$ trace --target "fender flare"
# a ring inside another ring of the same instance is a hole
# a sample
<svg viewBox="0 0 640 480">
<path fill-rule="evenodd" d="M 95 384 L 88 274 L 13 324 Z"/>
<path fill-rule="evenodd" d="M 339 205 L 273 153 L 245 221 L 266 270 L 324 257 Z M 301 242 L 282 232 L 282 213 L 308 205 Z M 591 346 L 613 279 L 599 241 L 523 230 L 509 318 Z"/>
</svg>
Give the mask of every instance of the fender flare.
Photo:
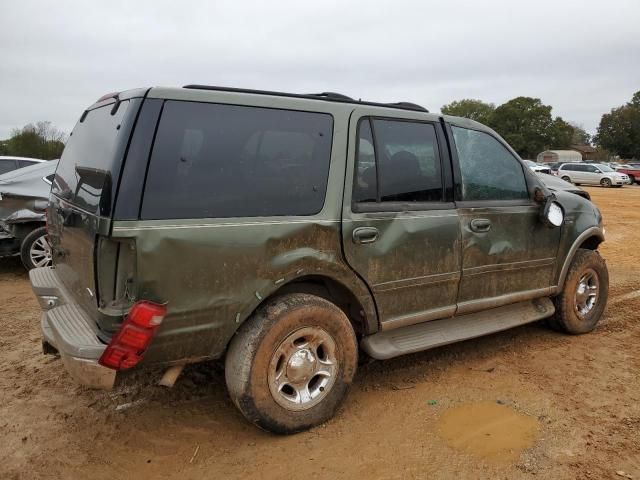
<svg viewBox="0 0 640 480">
<path fill-rule="evenodd" d="M 589 238 L 594 237 L 599 239 L 601 244 L 605 239 L 603 229 L 599 227 L 590 227 L 579 235 L 574 241 L 566 256 L 561 270 L 558 279 L 557 283 L 554 289 L 554 293 L 558 294 L 561 290 L 566 278 L 568 271 L 577 251 L 584 242 Z"/>
</svg>

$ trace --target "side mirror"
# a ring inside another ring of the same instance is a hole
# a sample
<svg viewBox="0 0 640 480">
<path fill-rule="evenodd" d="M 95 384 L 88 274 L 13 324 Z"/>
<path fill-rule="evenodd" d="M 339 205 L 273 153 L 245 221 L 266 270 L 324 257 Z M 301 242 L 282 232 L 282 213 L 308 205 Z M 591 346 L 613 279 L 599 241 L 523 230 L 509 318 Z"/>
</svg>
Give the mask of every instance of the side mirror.
<svg viewBox="0 0 640 480">
<path fill-rule="evenodd" d="M 564 211 L 561 205 L 556 201 L 555 196 L 551 195 L 553 196 L 548 197 L 543 209 L 542 210 L 542 219 L 544 223 L 548 226 L 552 228 L 560 227 L 563 223 L 564 219 Z"/>
</svg>

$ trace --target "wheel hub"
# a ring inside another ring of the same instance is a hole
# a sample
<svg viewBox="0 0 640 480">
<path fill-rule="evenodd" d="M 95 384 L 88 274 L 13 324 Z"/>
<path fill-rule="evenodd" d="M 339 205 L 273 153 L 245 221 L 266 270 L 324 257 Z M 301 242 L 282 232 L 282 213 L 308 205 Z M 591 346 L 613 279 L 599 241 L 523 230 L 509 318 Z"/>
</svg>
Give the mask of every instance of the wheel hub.
<svg viewBox="0 0 640 480">
<path fill-rule="evenodd" d="M 320 402 L 331 390 L 335 382 L 338 371 L 338 365 L 335 342 L 329 333 L 320 327 L 303 327 L 287 336 L 274 351 L 268 368 L 268 382 L 270 391 L 275 402 L 287 410 L 296 411 L 309 409 Z"/>
<path fill-rule="evenodd" d="M 595 271 L 588 269 L 581 277 L 577 285 L 576 289 L 574 307 L 576 312 L 579 317 L 583 318 L 591 312 L 597 303 L 599 295 L 599 280 Z"/>
<path fill-rule="evenodd" d="M 316 359 L 312 352 L 308 349 L 301 349 L 292 354 L 287 363 L 286 375 L 289 380 L 294 383 L 298 383 L 309 380 L 316 368 Z"/>
</svg>

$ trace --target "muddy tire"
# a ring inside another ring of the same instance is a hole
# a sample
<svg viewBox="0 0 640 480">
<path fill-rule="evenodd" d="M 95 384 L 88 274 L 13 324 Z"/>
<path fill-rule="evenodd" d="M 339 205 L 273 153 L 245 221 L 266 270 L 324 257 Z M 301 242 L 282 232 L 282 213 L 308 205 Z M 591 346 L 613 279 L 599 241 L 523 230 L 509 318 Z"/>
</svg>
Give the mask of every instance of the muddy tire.
<svg viewBox="0 0 640 480">
<path fill-rule="evenodd" d="M 233 402 L 247 419 L 262 429 L 281 434 L 295 433 L 322 423 L 331 418 L 346 397 L 356 371 L 358 358 L 357 340 L 350 322 L 343 311 L 327 300 L 310 294 L 287 294 L 273 299 L 261 307 L 240 328 L 230 344 L 225 361 L 225 374 L 228 391 Z"/>
<path fill-rule="evenodd" d="M 566 277 L 562 292 L 554 300 L 557 312 L 548 323 L 555 329 L 571 334 L 580 334 L 587 333 L 593 330 L 600 319 L 607 303 L 609 282 L 608 271 L 604 260 L 597 251 L 579 249 L 576 253 Z"/>
<path fill-rule="evenodd" d="M 51 266 L 51 249 L 47 237 L 47 232 L 45 227 L 39 227 L 30 232 L 24 239 L 21 245 L 20 255 L 23 265 L 29 270 L 38 267 Z"/>
</svg>

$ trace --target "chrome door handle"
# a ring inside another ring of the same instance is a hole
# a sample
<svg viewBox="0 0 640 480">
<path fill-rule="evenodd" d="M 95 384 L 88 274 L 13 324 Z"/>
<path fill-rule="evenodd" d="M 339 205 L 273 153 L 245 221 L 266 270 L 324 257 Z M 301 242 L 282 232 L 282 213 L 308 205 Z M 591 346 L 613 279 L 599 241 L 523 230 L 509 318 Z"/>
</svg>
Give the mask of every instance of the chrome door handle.
<svg viewBox="0 0 640 480">
<path fill-rule="evenodd" d="M 470 225 L 471 230 L 475 232 L 486 232 L 490 230 L 491 228 L 491 222 L 489 219 L 477 218 L 479 219 L 475 219 L 471 220 Z"/>
<path fill-rule="evenodd" d="M 360 227 L 353 230 L 352 237 L 354 243 L 361 244 L 373 243 L 377 240 L 379 232 L 377 228 L 373 227 Z"/>
</svg>

